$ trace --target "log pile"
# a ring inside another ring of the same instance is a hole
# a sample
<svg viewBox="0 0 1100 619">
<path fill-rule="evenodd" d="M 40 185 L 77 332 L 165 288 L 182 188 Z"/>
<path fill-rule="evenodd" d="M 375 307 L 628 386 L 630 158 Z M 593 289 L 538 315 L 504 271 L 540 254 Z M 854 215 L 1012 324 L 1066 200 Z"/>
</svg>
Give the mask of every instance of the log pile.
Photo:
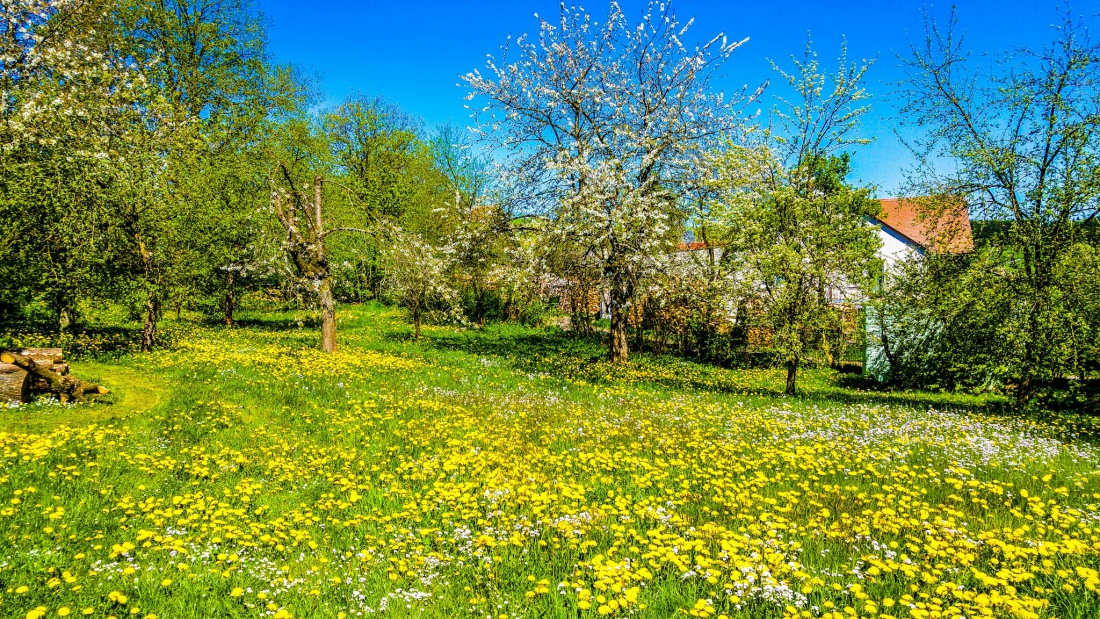
<svg viewBox="0 0 1100 619">
<path fill-rule="evenodd" d="M 53 394 L 62 402 L 84 402 L 85 396 L 107 394 L 108 390 L 104 387 L 83 381 L 70 374 L 70 365 L 64 362 L 62 348 L 30 348 L 32 349 L 0 350 L 0 402 L 28 402 L 35 394 Z"/>
</svg>

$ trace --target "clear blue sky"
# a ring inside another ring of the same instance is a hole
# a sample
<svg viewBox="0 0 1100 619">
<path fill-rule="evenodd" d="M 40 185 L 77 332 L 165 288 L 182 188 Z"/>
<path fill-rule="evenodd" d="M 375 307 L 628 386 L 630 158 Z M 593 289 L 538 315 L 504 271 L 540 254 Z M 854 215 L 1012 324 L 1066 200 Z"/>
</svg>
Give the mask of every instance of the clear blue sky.
<svg viewBox="0 0 1100 619">
<path fill-rule="evenodd" d="M 460 75 L 484 67 L 486 53 L 497 54 L 507 36 L 537 31 L 535 13 L 553 20 L 560 4 L 549 1 L 478 2 L 423 0 L 345 1 L 256 0 L 268 19 L 271 50 L 277 61 L 290 62 L 317 76 L 328 103 L 334 105 L 353 92 L 383 96 L 424 119 L 429 127 L 446 122 L 469 125 Z M 881 196 L 897 194 L 910 156 L 893 133 L 895 111 L 891 96 L 900 77 L 897 55 L 908 51 L 908 40 L 922 38 L 921 8 L 943 18 L 950 12 L 950 2 L 933 4 L 916 0 L 792 1 L 775 0 L 729 1 L 678 0 L 673 4 L 681 21 L 695 17 L 690 39 L 695 42 L 723 32 L 732 40 L 748 37 L 750 42 L 736 51 L 726 66 L 721 88 L 731 91 L 772 78 L 767 58 L 785 64 L 792 54 L 801 54 L 809 30 L 824 67 L 832 66 L 842 37 L 847 37 L 850 60 L 879 57 L 869 76 L 868 87 L 875 96 L 872 113 L 865 120 L 864 133 L 877 141 L 854 152 L 854 179 L 877 185 Z M 998 53 L 1025 46 L 1041 46 L 1050 40 L 1062 0 L 957 0 L 961 25 L 975 54 Z M 621 4 L 629 17 L 636 18 L 645 9 L 645 0 L 624 0 Z M 578 2 L 599 17 L 606 15 L 607 0 Z M 1095 0 L 1074 1 L 1076 11 L 1094 13 L 1100 8 Z M 766 102 L 778 89 L 765 94 Z"/>
</svg>

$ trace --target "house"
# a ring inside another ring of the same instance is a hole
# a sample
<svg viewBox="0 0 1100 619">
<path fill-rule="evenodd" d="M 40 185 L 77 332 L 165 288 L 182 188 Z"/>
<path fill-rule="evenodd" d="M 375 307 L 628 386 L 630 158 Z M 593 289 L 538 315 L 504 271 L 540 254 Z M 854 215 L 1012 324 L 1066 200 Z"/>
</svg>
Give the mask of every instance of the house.
<svg viewBox="0 0 1100 619">
<path fill-rule="evenodd" d="M 880 200 L 881 213 L 866 223 L 881 239 L 878 255 L 887 274 L 895 271 L 895 266 L 903 261 L 941 252 L 966 253 L 974 248 L 968 211 L 962 201 L 935 200 L 928 198 L 886 198 Z M 838 274 L 824 286 L 827 302 L 840 309 L 844 320 L 844 351 L 858 358 L 862 348 L 864 356 L 864 366 L 882 360 L 876 318 L 866 304 L 866 290 Z M 669 275 L 687 282 L 688 289 L 699 282 L 691 275 L 706 275 L 723 257 L 727 247 L 697 240 L 688 232 L 670 255 L 666 265 Z M 599 281 L 587 282 L 588 286 L 579 288 L 581 295 L 571 294 L 572 287 L 563 279 L 557 289 L 561 309 L 571 312 L 575 307 L 602 318 L 609 317 L 607 292 L 599 290 Z M 736 319 L 739 311 L 757 311 L 760 305 L 738 305 L 734 302 L 745 300 L 731 296 L 729 301 L 718 313 L 731 325 Z M 730 272 L 730 265 L 722 265 L 720 280 L 735 283 L 740 279 L 739 274 Z M 750 341 L 765 342 L 771 337 L 767 329 L 755 329 L 756 335 L 750 334 Z M 672 303 L 685 303 L 682 297 Z M 866 337 L 860 338 L 861 329 Z"/>
<path fill-rule="evenodd" d="M 878 255 L 883 260 L 884 278 L 896 271 L 895 266 L 902 261 L 921 257 L 929 253 L 970 253 L 974 248 L 970 219 L 966 204 L 960 200 L 945 201 L 928 198 L 886 198 L 880 200 L 881 214 L 872 221 L 882 242 Z M 889 366 L 882 343 L 880 321 L 871 308 L 867 308 L 865 319 L 865 347 L 864 372 L 881 379 L 888 375 Z"/>
<path fill-rule="evenodd" d="M 974 250 L 969 215 L 964 203 L 944 204 L 925 199 L 885 198 L 880 200 L 881 214 L 871 222 L 878 226 L 877 232 L 882 242 L 879 252 L 888 272 L 892 265 L 903 259 L 932 252 L 966 253 Z"/>
</svg>

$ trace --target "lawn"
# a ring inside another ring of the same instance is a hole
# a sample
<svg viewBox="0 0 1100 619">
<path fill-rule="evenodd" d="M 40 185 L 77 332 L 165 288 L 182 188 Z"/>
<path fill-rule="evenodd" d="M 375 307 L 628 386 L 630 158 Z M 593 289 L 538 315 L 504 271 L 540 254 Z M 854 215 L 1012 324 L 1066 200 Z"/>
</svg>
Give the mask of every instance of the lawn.
<svg viewBox="0 0 1100 619">
<path fill-rule="evenodd" d="M 111 339 L 71 338 L 62 343 L 83 356 L 73 371 L 113 389 L 102 402 L 88 406 L 33 405 L 0 409 L 0 617 L 364 617 L 721 617 L 1100 617 L 1100 423 L 1086 417 L 1023 418 L 1006 413 L 992 396 L 861 392 L 825 370 L 805 374 L 802 397 L 780 397 L 781 373 L 716 369 L 675 359 L 640 356 L 624 367 L 604 364 L 599 346 L 550 331 L 498 324 L 479 331 L 427 326 L 422 341 L 413 341 L 400 313 L 377 305 L 340 309 L 341 351 L 329 357 L 313 349 L 317 331 L 289 314 L 258 314 L 235 329 L 168 322 L 171 348 L 148 355 L 109 352 Z M 14 334 L 21 344 L 44 343 L 48 338 Z"/>
</svg>

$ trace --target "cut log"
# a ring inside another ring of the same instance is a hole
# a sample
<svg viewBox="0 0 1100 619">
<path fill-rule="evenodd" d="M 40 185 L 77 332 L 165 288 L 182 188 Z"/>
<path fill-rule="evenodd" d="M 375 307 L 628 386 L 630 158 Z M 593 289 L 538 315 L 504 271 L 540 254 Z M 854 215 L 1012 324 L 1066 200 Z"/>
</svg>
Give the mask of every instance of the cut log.
<svg viewBox="0 0 1100 619">
<path fill-rule="evenodd" d="M 9 351 L 32 359 L 40 364 L 45 363 L 49 365 L 63 362 L 63 349 L 59 348 L 29 348 L 25 349 L 20 349 Z"/>
<path fill-rule="evenodd" d="M 7 351 L 0 353 L 0 363 L 9 364 L 16 366 L 26 372 L 31 378 L 35 386 L 41 385 L 40 381 L 44 381 L 46 387 L 45 392 L 57 395 L 60 401 L 64 403 L 70 401 L 81 402 L 85 400 L 85 395 L 96 394 L 101 395 L 109 392 L 105 387 L 85 382 L 75 377 L 58 373 L 53 370 L 53 361 L 41 363 L 36 362 L 33 358 L 23 355 L 18 352 Z M 24 376 L 24 385 L 28 382 Z"/>
<path fill-rule="evenodd" d="M 0 363 L 0 402 L 27 402 L 34 392 L 50 392 L 48 381 L 28 374 L 25 370 L 16 365 L 7 363 Z M 68 375 L 70 370 L 69 365 L 63 361 L 63 350 L 59 348 L 28 348 L 9 351 L 30 358 L 38 365 L 62 375 Z M 0 353 L 5 352 L 0 348 Z"/>
<path fill-rule="evenodd" d="M 21 375 L 27 375 L 26 384 L 24 388 L 28 395 L 36 393 L 47 393 L 51 391 L 50 384 L 46 379 L 31 375 L 29 375 L 23 370 L 17 366 L 3 363 L 1 367 L 12 368 L 13 372 L 17 372 Z M 62 363 L 51 366 L 41 366 L 63 376 L 69 375 L 69 364 Z M 0 397 L 1 402 L 3 397 Z"/>
<path fill-rule="evenodd" d="M 29 388 L 28 373 L 17 366 L 12 364 L 0 363 L 0 403 L 7 402 L 26 402 L 29 398 Z"/>
</svg>

